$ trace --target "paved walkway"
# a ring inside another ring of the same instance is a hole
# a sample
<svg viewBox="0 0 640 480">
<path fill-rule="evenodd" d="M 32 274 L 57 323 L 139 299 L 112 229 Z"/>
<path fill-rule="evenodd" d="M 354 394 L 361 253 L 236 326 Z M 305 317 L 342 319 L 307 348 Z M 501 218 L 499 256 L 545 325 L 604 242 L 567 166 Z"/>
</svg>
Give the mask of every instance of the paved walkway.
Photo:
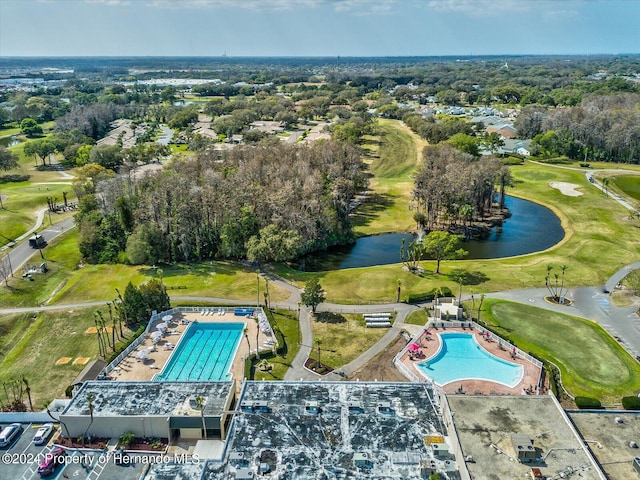
<svg viewBox="0 0 640 480">
<path fill-rule="evenodd" d="M 550 304 L 543 300 L 548 293 L 547 289 L 529 289 L 491 293 L 487 297 L 505 299 L 571 314 L 597 322 L 624 346 L 631 355 L 640 357 L 640 319 L 636 313 L 638 306 L 617 307 L 610 303 L 608 294 L 629 272 L 640 268 L 640 262 L 636 262 L 620 269 L 607 281 L 604 287 L 586 287 L 569 290 L 568 295 L 574 302 L 570 307 Z M 357 370 L 386 349 L 403 328 L 406 317 L 412 312 L 429 304 L 408 305 L 403 303 L 368 305 L 345 305 L 329 303 L 323 303 L 318 306 L 318 312 L 328 311 L 339 313 L 359 313 L 393 312 L 397 314 L 394 324 L 382 338 L 368 350 L 348 364 L 327 375 L 322 377 L 304 368 L 304 363 L 309 356 L 313 345 L 313 335 L 309 311 L 305 306 L 300 305 L 300 289 L 268 272 L 264 272 L 260 275 L 291 294 L 285 301 L 272 303 L 273 307 L 297 311 L 300 307 L 300 327 L 302 335 L 302 345 L 285 377 L 288 381 L 301 379 L 310 380 L 336 380 Z M 33 255 L 34 250 L 28 246 L 27 238 L 42 225 L 46 209 L 40 211 L 34 228 L 22 236 L 18 245 L 14 246 L 11 252 L 12 266 L 15 271 Z M 62 305 L 0 309 L 0 314 L 6 314 L 100 306 L 106 304 L 106 300 Z M 179 301 L 195 301 L 234 305 L 253 305 L 252 301 L 201 296 L 185 296 L 175 295 L 173 299 Z M 72 218 L 53 225 L 44 231 L 46 241 L 51 240 L 74 226 Z"/>
</svg>

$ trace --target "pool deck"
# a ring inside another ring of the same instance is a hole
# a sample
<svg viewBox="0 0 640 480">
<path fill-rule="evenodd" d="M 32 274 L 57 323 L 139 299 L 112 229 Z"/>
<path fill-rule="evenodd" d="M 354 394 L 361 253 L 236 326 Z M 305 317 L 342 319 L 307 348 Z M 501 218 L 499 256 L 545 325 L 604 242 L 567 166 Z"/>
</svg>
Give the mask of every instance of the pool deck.
<svg viewBox="0 0 640 480">
<path fill-rule="evenodd" d="M 153 339 L 148 335 L 140 345 L 119 363 L 117 367 L 111 372 L 111 377 L 118 381 L 147 381 L 152 380 L 153 376 L 161 372 L 174 349 L 167 347 L 167 343 L 177 345 L 189 323 L 193 322 L 208 323 L 244 323 L 248 329 L 247 333 L 252 352 L 255 352 L 256 333 L 258 330 L 258 341 L 261 351 L 265 351 L 271 348 L 263 346 L 269 337 L 259 330 L 256 321 L 250 317 L 235 316 L 233 311 L 227 312 L 223 315 L 217 315 L 218 307 L 207 307 L 207 310 L 213 310 L 215 315 L 203 315 L 199 312 L 179 313 L 174 314 L 172 320 L 168 322 L 167 332 L 156 345 L 154 350 Z M 243 334 L 230 369 L 233 379 L 237 380 L 236 385 L 240 385 L 244 375 L 244 359 L 250 352 Z M 136 353 L 144 349 L 150 350 L 146 360 L 136 359 Z"/>
<path fill-rule="evenodd" d="M 502 347 L 494 340 L 487 340 L 480 332 L 466 328 L 448 327 L 444 329 L 438 329 L 430 328 L 422 332 L 415 342 L 421 346 L 420 350 L 414 353 L 406 351 L 399 360 L 420 378 L 426 378 L 416 366 L 419 362 L 427 361 L 435 356 L 440 349 L 442 341 L 439 333 L 459 333 L 474 334 L 477 343 L 488 352 L 497 357 L 514 364 L 522 365 L 524 370 L 523 378 L 514 388 L 488 380 L 471 379 L 467 380 L 456 380 L 448 383 L 441 387 L 447 394 L 487 394 L 518 395 L 535 394 L 541 373 L 541 368 L 520 356 L 512 357 L 511 352 Z M 540 394 L 546 393 L 546 388 L 543 388 Z"/>
</svg>

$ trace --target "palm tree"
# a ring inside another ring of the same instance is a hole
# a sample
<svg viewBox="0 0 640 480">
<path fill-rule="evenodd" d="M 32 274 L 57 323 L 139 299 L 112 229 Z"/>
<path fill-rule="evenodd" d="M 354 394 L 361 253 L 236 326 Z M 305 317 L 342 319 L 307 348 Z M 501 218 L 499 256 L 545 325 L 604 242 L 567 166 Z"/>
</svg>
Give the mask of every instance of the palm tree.
<svg viewBox="0 0 640 480">
<path fill-rule="evenodd" d="M 95 396 L 93 393 L 89 393 L 86 397 L 90 415 L 90 422 L 82 436 L 82 446 L 84 447 L 86 439 L 87 433 L 92 424 L 94 419 L 93 416 L 94 408 L 93 401 L 95 400 Z"/>
<path fill-rule="evenodd" d="M 59 422 L 63 427 L 65 432 L 66 438 L 71 439 L 68 429 L 65 423 L 59 418 L 55 418 L 49 408 L 49 403 L 51 402 L 45 402 L 44 407 L 48 416 L 55 422 Z"/>
<path fill-rule="evenodd" d="M 473 208 L 471 204 L 466 203 L 460 206 L 458 213 L 461 218 L 463 222 L 464 229 L 465 235 L 465 239 L 469 240 L 469 233 L 468 226 L 473 217 Z"/>
<path fill-rule="evenodd" d="M 259 321 L 258 317 L 255 317 L 254 320 L 256 324 L 256 359 L 258 359 L 260 358 L 259 349 L 259 335 L 260 331 L 259 326 Z"/>
<path fill-rule="evenodd" d="M 482 304 L 484 300 L 485 296 L 484 292 L 480 297 L 480 300 L 478 308 L 478 313 L 477 318 L 479 324 L 480 321 L 480 315 L 482 307 Z"/>
<path fill-rule="evenodd" d="M 320 356 L 321 352 L 321 348 L 320 347 L 322 342 L 321 339 L 317 338 L 315 341 L 317 348 L 317 366 L 315 367 L 319 369 L 321 365 L 321 360 L 320 362 L 321 357 Z"/>
<path fill-rule="evenodd" d="M 564 294 L 563 292 L 564 288 L 565 272 L 568 267 L 567 265 L 561 265 L 560 267 L 562 275 L 560 291 L 559 296 L 560 294 L 560 299 L 564 299 Z"/>
<path fill-rule="evenodd" d="M 203 429 L 203 438 L 206 439 L 207 437 L 207 432 L 206 425 L 203 412 L 204 405 L 206 404 L 206 401 L 204 397 L 200 395 L 198 395 L 195 399 L 197 405 L 200 411 Z"/>
<path fill-rule="evenodd" d="M 95 323 L 98 342 L 99 348 L 99 355 L 103 358 L 107 357 L 106 356 L 106 348 L 103 348 L 103 342 L 101 330 L 99 325 L 98 323 L 97 316 L 98 315 L 94 316 L 94 323 Z"/>
<path fill-rule="evenodd" d="M 29 384 L 28 379 L 23 375 L 21 379 L 22 381 L 25 385 L 25 390 L 27 394 L 29 405 L 32 412 L 34 411 L 32 402 L 30 385 Z"/>
<path fill-rule="evenodd" d="M 603 177 L 601 183 L 602 183 L 603 191 L 604 195 L 608 197 L 608 189 L 610 181 L 608 177 Z"/>
</svg>

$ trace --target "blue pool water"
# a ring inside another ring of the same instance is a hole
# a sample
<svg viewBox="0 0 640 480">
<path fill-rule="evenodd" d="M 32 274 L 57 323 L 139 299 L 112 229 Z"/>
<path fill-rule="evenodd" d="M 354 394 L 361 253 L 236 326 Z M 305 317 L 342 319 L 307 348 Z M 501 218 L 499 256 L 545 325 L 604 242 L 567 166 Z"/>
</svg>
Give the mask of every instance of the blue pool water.
<svg viewBox="0 0 640 480">
<path fill-rule="evenodd" d="M 154 377 L 155 381 L 223 381 L 231 379 L 229 371 L 245 326 L 243 323 L 192 323 L 183 335 L 162 371 Z"/>
<path fill-rule="evenodd" d="M 420 362 L 416 365 L 423 374 L 441 386 L 456 380 L 471 379 L 487 380 L 497 382 L 513 388 L 520 382 L 523 375 L 523 367 L 500 359 L 490 354 L 479 345 L 471 334 L 457 333 L 444 333 L 440 334 L 442 341 L 442 347 L 436 356 L 424 362 Z"/>
</svg>

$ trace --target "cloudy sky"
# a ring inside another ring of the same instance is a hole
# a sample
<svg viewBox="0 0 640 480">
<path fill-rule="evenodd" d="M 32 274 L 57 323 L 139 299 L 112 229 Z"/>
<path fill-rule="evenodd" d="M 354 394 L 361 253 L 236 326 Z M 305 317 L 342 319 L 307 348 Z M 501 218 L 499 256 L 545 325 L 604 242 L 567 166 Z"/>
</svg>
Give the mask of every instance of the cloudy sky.
<svg viewBox="0 0 640 480">
<path fill-rule="evenodd" d="M 0 56 L 218 56 L 225 53 L 229 56 L 402 56 L 513 54 L 563 54 L 640 53 L 640 0 L 0 0 Z"/>
</svg>

